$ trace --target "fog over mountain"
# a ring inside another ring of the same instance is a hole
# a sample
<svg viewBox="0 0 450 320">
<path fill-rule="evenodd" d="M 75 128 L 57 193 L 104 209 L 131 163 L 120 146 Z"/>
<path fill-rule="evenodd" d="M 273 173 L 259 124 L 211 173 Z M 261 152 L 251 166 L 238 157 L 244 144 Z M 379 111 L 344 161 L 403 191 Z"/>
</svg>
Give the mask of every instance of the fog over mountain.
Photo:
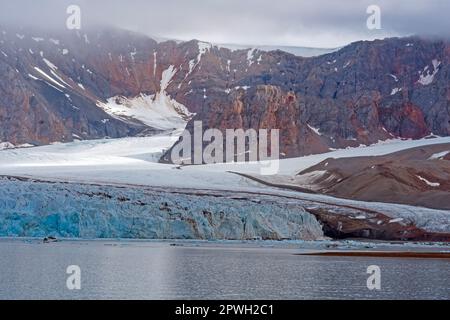
<svg viewBox="0 0 450 320">
<path fill-rule="evenodd" d="M 0 23 L 23 25 L 37 27 L 65 28 L 66 10 L 68 5 L 75 4 L 80 6 L 82 14 L 82 27 L 87 28 L 99 25 L 111 25 L 155 36 L 185 40 L 197 39 L 217 43 L 250 44 L 255 46 L 268 45 L 317 47 L 322 48 L 336 48 L 357 40 L 369 40 L 394 36 L 421 35 L 448 36 L 450 31 L 447 15 L 450 10 L 450 2 L 443 0 L 412 0 L 382 1 L 362 0 L 339 2 L 328 0 L 309 1 L 287 0 L 274 1 L 266 0 L 234 0 L 224 1 L 210 0 L 188 1 L 176 0 L 160 1 L 134 0 L 130 1 L 118 0 L 99 0 L 95 1 L 79 0 L 47 0 L 37 1 L 25 0 L 11 1 L 1 0 Z M 382 30 L 368 30 L 366 26 L 368 16 L 366 12 L 368 5 L 377 5 L 381 8 Z"/>
</svg>

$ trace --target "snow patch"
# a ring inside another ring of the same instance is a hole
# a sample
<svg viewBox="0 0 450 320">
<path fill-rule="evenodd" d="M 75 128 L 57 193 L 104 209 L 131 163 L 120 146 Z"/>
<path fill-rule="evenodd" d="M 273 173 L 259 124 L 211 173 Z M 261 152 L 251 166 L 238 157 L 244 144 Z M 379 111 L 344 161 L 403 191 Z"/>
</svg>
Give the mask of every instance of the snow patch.
<svg viewBox="0 0 450 320">
<path fill-rule="evenodd" d="M 60 43 L 60 41 L 59 40 L 50 38 L 49 41 L 56 45 L 59 45 Z"/>
<path fill-rule="evenodd" d="M 51 74 L 58 80 L 69 87 L 72 87 L 66 82 L 58 75 L 58 73 L 57 75 L 55 71 L 51 70 Z"/>
<path fill-rule="evenodd" d="M 169 69 L 164 70 L 162 74 L 162 78 L 160 84 L 160 92 L 164 92 L 165 91 L 172 80 L 173 76 L 176 74 L 177 70 L 173 65 L 171 65 L 167 68 Z"/>
<path fill-rule="evenodd" d="M 14 145 L 13 143 L 7 142 L 0 142 L 0 150 L 4 150 L 15 149 L 27 148 L 34 147 L 34 145 L 26 143 L 18 145 Z"/>
<path fill-rule="evenodd" d="M 43 59 L 43 60 L 51 70 L 50 71 L 53 76 L 60 82 L 64 84 L 69 87 L 72 87 L 66 82 L 55 72 L 58 68 L 52 63 L 48 60 L 44 58 Z"/>
<path fill-rule="evenodd" d="M 433 71 L 430 71 L 428 66 L 426 66 L 422 72 L 419 72 L 420 76 L 420 78 L 417 82 L 425 86 L 431 84 L 434 80 L 435 75 L 438 73 L 441 62 L 436 59 L 435 58 L 432 62 L 433 67 Z"/>
<path fill-rule="evenodd" d="M 136 49 L 135 47 L 133 52 L 130 52 L 130 55 L 133 62 L 135 62 L 135 57 L 137 53 Z"/>
<path fill-rule="evenodd" d="M 246 90 L 250 89 L 252 87 L 248 86 L 237 86 L 233 89 L 237 90 L 241 89 Z"/>
<path fill-rule="evenodd" d="M 40 80 L 40 79 L 30 74 L 27 75 L 34 80 Z"/>
<path fill-rule="evenodd" d="M 402 91 L 402 88 L 394 88 L 393 90 L 392 88 L 391 95 L 391 96 L 397 94 L 397 93 Z"/>
<path fill-rule="evenodd" d="M 39 68 L 38 67 L 34 67 L 35 70 L 37 71 L 46 78 L 53 83 L 58 86 L 62 88 L 64 88 L 66 87 L 51 77 Z"/>
<path fill-rule="evenodd" d="M 443 158 L 448 154 L 450 154 L 450 151 L 442 151 L 444 152 L 437 153 L 432 155 L 428 160 L 439 160 Z"/>
<path fill-rule="evenodd" d="M 395 80 L 393 81 L 397 82 L 399 81 L 398 77 L 393 74 L 389 74 L 389 76 L 390 76 Z"/>
<path fill-rule="evenodd" d="M 43 60 L 47 65 L 50 69 L 56 70 L 58 69 L 55 65 L 45 58 L 43 58 Z"/>
<path fill-rule="evenodd" d="M 251 49 L 249 49 L 247 53 L 247 60 L 248 66 L 250 66 L 254 63 L 253 59 L 254 61 L 254 55 L 257 50 L 253 48 Z"/>
<path fill-rule="evenodd" d="M 314 132 L 318 135 L 323 135 L 321 134 L 319 129 L 312 126 L 308 124 L 307 126 Z"/>
<path fill-rule="evenodd" d="M 213 47 L 212 46 L 210 43 L 203 42 L 199 42 L 197 43 L 198 47 L 198 54 L 196 58 L 189 61 L 189 70 L 186 76 L 184 77 L 186 78 L 188 77 L 201 61 L 202 56 L 209 50 Z"/>
<path fill-rule="evenodd" d="M 431 182 L 424 178 L 418 175 L 416 175 L 421 181 L 425 182 L 428 186 L 435 187 L 439 187 L 440 185 L 440 183 Z"/>
<path fill-rule="evenodd" d="M 15 148 L 15 145 L 9 142 L 0 142 L 0 150 L 12 149 Z"/>
<path fill-rule="evenodd" d="M 160 91 L 153 95 L 140 94 L 139 96 L 132 98 L 128 98 L 120 96 L 109 98 L 106 103 L 98 102 L 97 105 L 111 115 L 125 122 L 130 118 L 135 119 L 151 127 L 162 130 L 177 130 L 184 129 L 188 120 L 192 115 L 185 106 L 179 103 L 168 95 L 166 90 L 177 71 L 173 65 L 163 72 L 160 84 Z"/>
<path fill-rule="evenodd" d="M 261 54 L 257 60 L 258 65 L 261 63 L 263 55 Z"/>
<path fill-rule="evenodd" d="M 327 175 L 328 171 L 324 170 L 318 170 L 306 173 L 305 173 L 298 176 L 298 181 L 302 186 L 307 188 L 313 190 L 317 189 L 317 182 L 321 179 L 326 175 Z M 329 180 L 335 178 L 333 177 L 335 176 L 331 175 L 325 180 Z"/>
</svg>

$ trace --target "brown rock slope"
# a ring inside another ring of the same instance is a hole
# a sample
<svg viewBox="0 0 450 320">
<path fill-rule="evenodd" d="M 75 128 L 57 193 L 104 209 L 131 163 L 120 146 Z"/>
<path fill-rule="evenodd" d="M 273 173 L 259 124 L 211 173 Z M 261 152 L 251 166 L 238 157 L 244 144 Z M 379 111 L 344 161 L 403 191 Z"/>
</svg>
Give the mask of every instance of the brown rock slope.
<svg viewBox="0 0 450 320">
<path fill-rule="evenodd" d="M 141 95 L 152 95 L 161 90 L 160 84 L 165 70 L 172 68 L 174 73 L 166 89 L 168 95 L 196 115 L 187 127 L 192 129 L 192 122 L 198 120 L 204 121 L 204 128 L 211 127 L 224 129 L 253 128 L 281 129 L 281 140 L 280 150 L 286 158 L 327 151 L 332 148 L 342 148 L 374 143 L 394 137 L 419 139 L 432 133 L 442 136 L 450 135 L 450 45 L 448 41 L 420 39 L 415 37 L 355 42 L 335 52 L 317 57 L 304 58 L 280 51 L 263 51 L 255 49 L 231 50 L 196 41 L 180 42 L 168 41 L 159 43 L 143 35 L 117 29 L 101 28 L 94 30 L 49 32 L 41 30 L 24 30 L 0 26 L 0 141 L 16 144 L 45 144 L 56 141 L 69 142 L 78 139 L 115 138 L 153 133 L 158 128 L 152 128 L 138 121 L 130 121 L 105 112 L 99 105 L 111 98 L 124 97 L 131 99 Z"/>
<path fill-rule="evenodd" d="M 383 156 L 328 159 L 297 174 L 294 179 L 297 186 L 320 193 L 332 195 L 337 197 L 361 200 L 408 204 L 438 209 L 450 209 L 450 144 L 441 144 L 415 148 Z"/>
</svg>

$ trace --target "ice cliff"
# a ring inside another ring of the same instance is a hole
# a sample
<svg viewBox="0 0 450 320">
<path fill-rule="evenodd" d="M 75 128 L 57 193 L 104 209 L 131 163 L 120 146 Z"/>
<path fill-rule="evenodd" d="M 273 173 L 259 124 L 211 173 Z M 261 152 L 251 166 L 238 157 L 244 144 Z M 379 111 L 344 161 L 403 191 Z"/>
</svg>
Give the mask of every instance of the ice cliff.
<svg viewBox="0 0 450 320">
<path fill-rule="evenodd" d="M 93 238 L 187 239 L 315 239 L 323 237 L 322 227 L 313 215 L 309 214 L 299 204 L 277 201 L 276 197 L 255 195 L 250 197 L 232 195 L 220 197 L 204 194 L 150 189 L 142 187 L 126 187 L 35 181 L 5 177 L 0 179 L 0 236 L 44 237 L 50 235 L 58 237 Z"/>
</svg>

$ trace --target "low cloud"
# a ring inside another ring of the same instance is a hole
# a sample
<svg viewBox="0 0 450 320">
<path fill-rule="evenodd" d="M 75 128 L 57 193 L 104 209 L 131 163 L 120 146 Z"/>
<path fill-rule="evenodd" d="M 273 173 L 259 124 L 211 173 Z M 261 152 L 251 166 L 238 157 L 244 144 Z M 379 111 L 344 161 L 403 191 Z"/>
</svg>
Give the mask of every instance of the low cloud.
<svg viewBox="0 0 450 320">
<path fill-rule="evenodd" d="M 0 24 L 11 24 L 47 28 L 65 28 L 66 9 L 71 3 L 81 6 L 82 26 L 86 28 L 101 25 L 111 25 L 136 31 L 155 36 L 184 40 L 197 39 L 218 43 L 228 43 L 262 45 L 283 45 L 321 47 L 338 47 L 357 40 L 381 38 L 393 36 L 426 35 L 450 37 L 450 23 L 447 16 L 450 11 L 450 0 L 394 0 L 372 1 L 360 0 L 346 1 L 324 0 L 307 1 L 295 0 L 169 0 L 48 0 L 0 0 Z M 382 30 L 367 30 L 366 23 L 368 5 L 377 5 L 381 8 Z"/>
</svg>

